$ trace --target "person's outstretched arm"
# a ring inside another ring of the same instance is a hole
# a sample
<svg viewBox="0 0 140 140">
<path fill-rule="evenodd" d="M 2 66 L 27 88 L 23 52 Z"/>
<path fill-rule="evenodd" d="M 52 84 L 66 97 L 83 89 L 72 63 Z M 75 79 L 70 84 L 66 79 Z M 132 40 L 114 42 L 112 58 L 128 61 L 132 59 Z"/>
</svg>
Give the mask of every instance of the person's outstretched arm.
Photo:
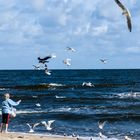
<svg viewBox="0 0 140 140">
<path fill-rule="evenodd" d="M 20 100 L 16 102 L 10 99 L 8 99 L 8 103 L 12 106 L 16 106 L 20 104 L 19 103 L 22 101 Z"/>
</svg>

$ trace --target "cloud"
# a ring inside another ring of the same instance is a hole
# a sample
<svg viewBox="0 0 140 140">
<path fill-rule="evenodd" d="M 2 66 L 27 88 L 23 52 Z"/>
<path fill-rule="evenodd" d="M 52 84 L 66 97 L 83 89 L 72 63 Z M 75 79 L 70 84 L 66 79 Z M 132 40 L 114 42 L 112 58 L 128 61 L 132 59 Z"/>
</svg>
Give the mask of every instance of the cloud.
<svg viewBox="0 0 140 140">
<path fill-rule="evenodd" d="M 140 11 L 137 5 L 140 5 L 140 2 L 137 0 L 124 0 L 123 3 L 129 8 L 132 13 L 132 24 L 133 26 L 132 33 L 129 33 L 125 17 L 121 15 L 122 11 L 113 0 L 85 0 L 87 1 L 81 0 L 30 0 L 32 1 L 26 0 L 22 1 L 16 0 L 8 0 L 4 1 L 0 0 L 1 11 L 0 14 L 0 34 L 1 36 L 0 41 L 0 45 L 3 51 L 7 52 L 11 56 L 9 49 L 19 49 L 25 53 L 29 47 L 30 48 L 39 54 L 40 52 L 51 51 L 61 53 L 66 46 L 70 46 L 74 47 L 77 51 L 79 50 L 78 56 L 73 56 L 77 60 L 82 59 L 83 65 L 87 63 L 84 63 L 84 56 L 86 56 L 90 53 L 92 59 L 98 58 L 100 56 L 122 56 L 125 54 L 134 54 L 139 53 L 139 42 L 138 44 L 140 30 L 139 25 L 139 13 Z M 62 58 L 67 55 L 62 53 L 59 59 L 63 59 Z M 77 67 L 76 63 L 73 67 Z M 84 47 L 86 46 L 92 46 L 90 47 Z M 12 51 L 13 54 L 16 51 Z M 134 46 L 136 47 L 129 47 Z"/>
<path fill-rule="evenodd" d="M 134 47 L 129 47 L 125 49 L 126 52 L 131 53 L 139 54 L 140 52 L 140 47 L 138 46 Z"/>
</svg>

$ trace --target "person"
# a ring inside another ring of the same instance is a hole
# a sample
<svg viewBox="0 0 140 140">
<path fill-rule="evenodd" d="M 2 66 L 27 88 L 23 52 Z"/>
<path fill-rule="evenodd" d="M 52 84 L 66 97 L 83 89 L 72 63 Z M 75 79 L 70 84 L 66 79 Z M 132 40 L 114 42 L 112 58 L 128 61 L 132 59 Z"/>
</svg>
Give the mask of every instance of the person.
<svg viewBox="0 0 140 140">
<path fill-rule="evenodd" d="M 2 103 L 2 117 L 1 128 L 0 132 L 2 132 L 4 127 L 5 127 L 5 132 L 9 131 L 8 130 L 8 126 L 11 113 L 12 115 L 12 110 L 13 106 L 16 106 L 20 104 L 21 100 L 20 100 L 16 102 L 11 99 L 10 98 L 10 94 L 9 93 L 5 93 L 4 96 L 4 101 Z"/>
</svg>

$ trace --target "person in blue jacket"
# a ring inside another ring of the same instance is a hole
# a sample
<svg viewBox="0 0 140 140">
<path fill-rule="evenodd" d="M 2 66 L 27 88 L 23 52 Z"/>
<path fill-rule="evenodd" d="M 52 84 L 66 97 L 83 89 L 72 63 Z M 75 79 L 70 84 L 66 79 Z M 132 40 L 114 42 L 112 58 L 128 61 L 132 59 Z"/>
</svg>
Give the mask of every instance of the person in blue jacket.
<svg viewBox="0 0 140 140">
<path fill-rule="evenodd" d="M 12 107 L 15 106 L 19 105 L 21 101 L 22 100 L 20 100 L 16 102 L 10 99 L 10 94 L 9 93 L 5 93 L 4 96 L 4 101 L 2 103 L 2 117 L 1 128 L 0 132 L 4 131 L 3 130 L 3 127 L 5 127 L 5 132 L 7 132 L 8 128 L 9 121 L 10 117 L 10 114 L 12 114 Z"/>
</svg>

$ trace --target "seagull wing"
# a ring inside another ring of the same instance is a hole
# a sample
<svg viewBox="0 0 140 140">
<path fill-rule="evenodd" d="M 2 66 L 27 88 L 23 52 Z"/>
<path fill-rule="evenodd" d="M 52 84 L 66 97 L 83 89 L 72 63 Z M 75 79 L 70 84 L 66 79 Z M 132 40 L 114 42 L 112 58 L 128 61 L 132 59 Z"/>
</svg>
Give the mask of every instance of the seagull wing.
<svg viewBox="0 0 140 140">
<path fill-rule="evenodd" d="M 118 5 L 123 11 L 127 9 L 125 7 L 119 0 L 115 0 L 115 1 Z"/>
<path fill-rule="evenodd" d="M 33 129 L 40 124 L 41 123 L 36 123 L 33 125 Z"/>
<path fill-rule="evenodd" d="M 31 130 L 32 126 L 28 123 L 26 123 L 29 127 Z"/>
<path fill-rule="evenodd" d="M 128 28 L 131 33 L 132 28 L 131 17 L 130 13 L 127 9 L 127 16 L 126 16 Z"/>
<path fill-rule="evenodd" d="M 53 56 L 50 55 L 45 57 L 44 56 L 43 60 L 46 60 L 51 58 Z"/>
<path fill-rule="evenodd" d="M 48 125 L 50 128 L 51 125 L 55 120 L 52 120 L 48 121 Z"/>
</svg>

